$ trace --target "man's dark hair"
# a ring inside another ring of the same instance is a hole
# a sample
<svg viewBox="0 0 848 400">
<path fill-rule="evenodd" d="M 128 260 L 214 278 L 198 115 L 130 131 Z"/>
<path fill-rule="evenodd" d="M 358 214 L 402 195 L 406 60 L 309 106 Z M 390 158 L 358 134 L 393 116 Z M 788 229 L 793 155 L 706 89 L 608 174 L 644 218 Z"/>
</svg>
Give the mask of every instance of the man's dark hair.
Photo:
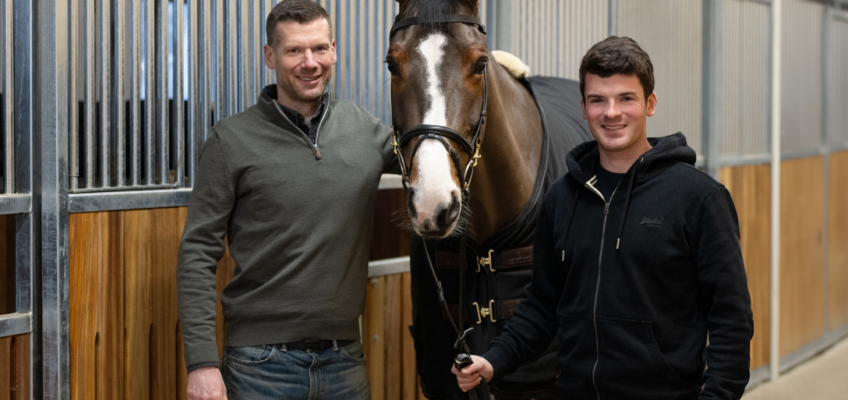
<svg viewBox="0 0 848 400">
<path fill-rule="evenodd" d="M 617 74 L 636 75 L 640 81 L 644 92 L 646 101 L 654 89 L 654 79 L 653 66 L 649 56 L 632 38 L 611 36 L 591 47 L 582 60 L 579 72 L 579 78 L 581 95 L 585 100 L 585 79 L 587 72 L 604 78 Z"/>
<path fill-rule="evenodd" d="M 280 39 L 277 34 L 276 27 L 278 23 L 293 21 L 302 24 L 309 23 L 321 18 L 326 19 L 330 28 L 330 36 L 332 39 L 332 26 L 329 15 L 322 6 L 311 0 L 283 0 L 274 7 L 270 12 L 266 21 L 266 30 L 267 42 L 270 47 L 274 48 Z"/>
</svg>

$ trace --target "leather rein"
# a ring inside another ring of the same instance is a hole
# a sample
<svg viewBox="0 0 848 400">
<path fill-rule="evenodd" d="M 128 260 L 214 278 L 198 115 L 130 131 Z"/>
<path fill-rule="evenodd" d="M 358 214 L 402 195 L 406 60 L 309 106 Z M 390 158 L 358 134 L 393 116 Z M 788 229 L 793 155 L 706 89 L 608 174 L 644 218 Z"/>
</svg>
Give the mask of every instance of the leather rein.
<svg viewBox="0 0 848 400">
<path fill-rule="evenodd" d="M 485 122 L 488 95 L 487 91 L 488 81 L 487 66 L 484 66 L 483 104 L 475 133 L 470 141 L 458 132 L 446 126 L 425 124 L 415 126 L 401 134 L 396 128 L 397 124 L 393 123 L 392 130 L 392 145 L 399 161 L 404 189 L 408 190 L 411 165 L 420 146 L 424 140 L 438 140 L 448 152 L 456 169 L 464 201 L 467 197 L 474 168 L 481 157 L 480 152 L 482 128 Z M 429 267 L 436 285 L 440 302 L 446 313 L 450 322 L 458 337 L 453 347 L 461 353 L 454 360 L 455 367 L 459 370 L 472 363 L 470 356 L 470 350 L 464 339 L 474 328 L 463 329 L 463 314 L 460 310 L 457 325 L 451 317 L 442 286 L 431 261 L 426 241 L 421 237 Z M 395 21 L 390 32 L 390 39 L 397 30 L 412 25 L 430 23 L 464 23 L 474 25 L 486 36 L 485 27 L 477 17 L 466 15 L 449 14 L 426 20 L 415 17 Z M 460 276 L 459 305 L 463 306 L 466 268 L 466 234 L 461 236 L 460 255 Z M 446 139 L 452 140 L 471 157 L 463 170 L 458 152 Z M 408 168 L 403 156 L 403 148 L 414 138 L 419 138 L 412 151 Z"/>
</svg>

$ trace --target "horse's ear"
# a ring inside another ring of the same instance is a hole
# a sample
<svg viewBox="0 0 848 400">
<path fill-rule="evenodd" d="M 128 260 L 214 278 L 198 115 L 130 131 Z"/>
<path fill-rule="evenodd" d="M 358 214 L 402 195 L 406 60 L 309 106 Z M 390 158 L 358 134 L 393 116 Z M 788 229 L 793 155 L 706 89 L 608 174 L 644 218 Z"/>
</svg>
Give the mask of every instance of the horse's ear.
<svg viewBox="0 0 848 400">
<path fill-rule="evenodd" d="M 477 0 L 462 0 L 459 2 L 469 9 L 468 11 L 470 14 L 475 16 L 479 16 L 479 1 Z"/>
</svg>

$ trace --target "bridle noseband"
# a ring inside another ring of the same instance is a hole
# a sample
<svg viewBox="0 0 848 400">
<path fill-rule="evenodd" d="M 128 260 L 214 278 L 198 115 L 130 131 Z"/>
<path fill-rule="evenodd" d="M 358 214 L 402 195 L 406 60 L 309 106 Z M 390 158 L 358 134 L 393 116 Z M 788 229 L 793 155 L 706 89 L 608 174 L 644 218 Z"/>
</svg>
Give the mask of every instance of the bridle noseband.
<svg viewBox="0 0 848 400">
<path fill-rule="evenodd" d="M 470 141 L 461 134 L 447 126 L 423 124 L 415 126 L 403 133 L 398 132 L 393 116 L 392 137 L 392 145 L 399 161 L 404 189 L 408 190 L 408 185 L 410 181 L 410 170 L 416 154 L 423 141 L 428 139 L 439 140 L 448 152 L 455 166 L 463 196 L 466 197 L 473 173 L 473 168 L 477 165 L 480 154 L 482 128 L 485 122 L 487 104 L 488 68 L 486 64 L 483 69 L 484 78 L 483 101 L 480 115 L 475 133 Z M 390 32 L 390 39 L 398 29 L 412 25 L 430 23 L 466 23 L 475 25 L 485 35 L 485 27 L 477 17 L 451 14 L 424 21 L 415 17 L 395 21 Z M 447 139 L 451 139 L 470 156 L 465 168 L 461 168 L 461 162 L 457 150 L 451 146 Z M 403 156 L 403 147 L 416 137 L 420 137 L 413 148 L 408 167 Z"/>
</svg>

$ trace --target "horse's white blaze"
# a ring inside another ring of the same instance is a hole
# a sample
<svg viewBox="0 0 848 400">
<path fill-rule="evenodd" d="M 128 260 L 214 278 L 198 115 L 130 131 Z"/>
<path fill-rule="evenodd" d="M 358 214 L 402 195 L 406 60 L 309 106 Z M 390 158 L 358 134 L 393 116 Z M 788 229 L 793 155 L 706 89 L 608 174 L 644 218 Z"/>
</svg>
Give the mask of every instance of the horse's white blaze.
<svg viewBox="0 0 848 400">
<path fill-rule="evenodd" d="M 440 82 L 440 78 L 438 74 L 438 67 L 440 66 L 443 55 L 443 51 L 442 47 L 446 41 L 445 35 L 440 33 L 436 33 L 429 36 L 419 44 L 418 51 L 424 56 L 426 63 L 426 70 L 427 92 L 431 100 L 430 107 L 425 113 L 423 123 L 428 124 L 446 126 L 446 108 L 445 95 L 439 90 Z"/>
<path fill-rule="evenodd" d="M 446 149 L 440 142 L 433 140 L 427 140 L 421 144 L 416 155 L 418 179 L 416 183 L 417 193 L 415 203 L 417 215 L 417 223 L 421 224 L 432 217 L 440 205 L 445 206 L 451 203 L 454 193 L 458 193 L 458 189 L 451 177 L 451 165 L 449 156 Z M 424 113 L 423 124 L 447 126 L 445 94 L 440 90 L 440 79 L 438 72 L 444 53 L 442 48 L 446 41 L 445 34 L 435 33 L 429 36 L 418 45 L 418 52 L 425 58 L 426 70 L 425 80 L 427 94 L 430 100 L 429 107 Z"/>
</svg>

